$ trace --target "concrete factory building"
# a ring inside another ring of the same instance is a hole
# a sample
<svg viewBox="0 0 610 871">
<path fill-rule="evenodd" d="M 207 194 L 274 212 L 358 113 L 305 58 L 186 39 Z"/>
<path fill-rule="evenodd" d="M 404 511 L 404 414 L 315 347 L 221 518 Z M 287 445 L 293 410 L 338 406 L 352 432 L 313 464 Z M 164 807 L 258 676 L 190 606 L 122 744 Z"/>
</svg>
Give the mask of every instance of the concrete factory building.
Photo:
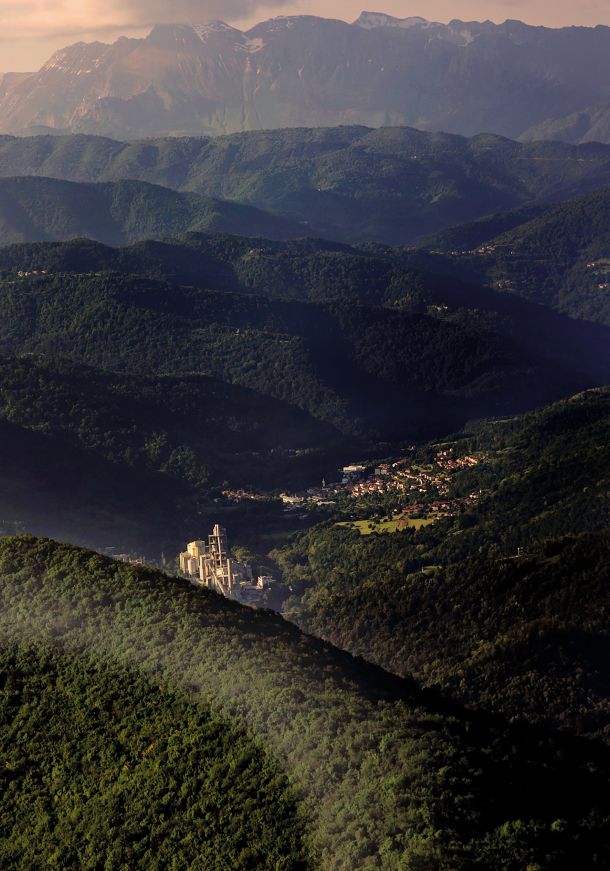
<svg viewBox="0 0 610 871">
<path fill-rule="evenodd" d="M 197 540 L 187 544 L 187 550 L 179 555 L 179 567 L 181 575 L 208 588 L 226 597 L 251 605 L 261 592 L 260 587 L 254 583 L 251 565 L 238 562 L 229 556 L 227 533 L 225 528 L 216 524 L 207 542 L 203 540 Z"/>
</svg>

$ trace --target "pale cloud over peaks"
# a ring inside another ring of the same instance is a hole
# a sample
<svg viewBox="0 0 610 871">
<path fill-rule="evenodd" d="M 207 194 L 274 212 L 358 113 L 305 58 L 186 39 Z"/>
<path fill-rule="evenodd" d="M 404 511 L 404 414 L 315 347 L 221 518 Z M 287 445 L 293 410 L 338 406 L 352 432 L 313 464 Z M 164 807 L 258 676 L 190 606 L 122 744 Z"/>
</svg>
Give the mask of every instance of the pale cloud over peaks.
<svg viewBox="0 0 610 871">
<path fill-rule="evenodd" d="M 610 24 L 610 0 L 458 0 L 380 0 L 370 4 L 357 0 L 0 0 L 0 71 L 37 69 L 53 51 L 75 41 L 101 39 L 108 42 L 122 34 L 134 36 L 144 34 L 154 23 L 184 21 L 200 22 L 219 18 L 245 27 L 276 14 L 309 14 L 353 20 L 366 8 L 401 17 L 420 15 L 432 20 L 447 21 L 453 18 L 469 20 L 490 18 L 499 22 L 508 17 L 518 17 L 529 23 L 556 26 L 571 24 Z"/>
<path fill-rule="evenodd" d="M 0 0 L 0 72 L 11 70 L 30 70 L 38 68 L 54 50 L 78 40 L 112 40 L 121 35 L 140 35 L 157 23 L 186 21 L 199 22 L 220 18 L 229 21 L 253 19 L 259 12 L 263 15 L 277 14 L 278 7 L 284 7 L 287 0 L 187 0 L 83 0 Z"/>
<path fill-rule="evenodd" d="M 46 38 L 53 36 L 138 29 L 146 28 L 158 22 L 199 21 L 220 18 L 231 20 L 247 17 L 263 6 L 284 6 L 287 0 L 266 0 L 262 3 L 255 0 L 172 0 L 168 3 L 164 0 L 17 0 L 0 0 L 0 31 L 2 40 L 30 38 Z"/>
</svg>

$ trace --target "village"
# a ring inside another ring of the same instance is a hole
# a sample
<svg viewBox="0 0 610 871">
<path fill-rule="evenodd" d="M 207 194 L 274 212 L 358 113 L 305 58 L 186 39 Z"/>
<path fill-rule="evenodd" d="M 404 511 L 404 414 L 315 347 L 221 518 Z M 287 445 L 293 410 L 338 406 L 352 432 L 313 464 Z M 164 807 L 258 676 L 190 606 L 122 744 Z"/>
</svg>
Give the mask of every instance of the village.
<svg viewBox="0 0 610 871">
<path fill-rule="evenodd" d="M 455 473 L 478 465 L 488 458 L 481 454 L 468 454 L 456 457 L 452 448 L 439 448 L 432 462 L 418 463 L 413 460 L 414 448 L 410 448 L 410 454 L 376 464 L 356 463 L 341 468 L 341 480 L 329 484 L 324 479 L 319 486 L 298 492 L 283 492 L 279 494 L 286 514 L 294 513 L 302 516 L 311 511 L 327 511 L 332 513 L 353 502 L 367 500 L 387 500 L 389 496 L 402 503 L 401 510 L 405 517 L 438 518 L 455 515 L 480 498 L 481 493 L 477 491 L 458 497 L 449 497 L 451 480 Z M 233 502 L 268 499 L 269 495 L 241 488 L 223 490 L 223 496 Z"/>
<path fill-rule="evenodd" d="M 478 465 L 482 458 L 475 456 L 454 459 L 448 450 L 438 451 L 434 463 L 423 465 L 416 464 L 407 456 L 372 467 L 362 464 L 349 465 L 342 469 L 342 479 L 338 484 L 324 485 L 318 489 L 308 490 L 306 494 L 282 495 L 282 499 L 290 508 L 300 503 L 310 507 L 336 504 L 336 497 L 346 497 L 351 500 L 359 500 L 369 497 L 393 495 L 405 502 L 403 509 L 405 513 L 426 515 L 432 512 L 445 515 L 457 513 L 465 504 L 476 500 L 479 495 L 475 493 L 459 498 L 449 498 L 448 494 L 451 478 L 456 471 Z"/>
<path fill-rule="evenodd" d="M 592 270 L 592 273 L 597 284 L 597 288 L 601 290 L 607 290 L 610 286 L 610 259 L 606 258 L 601 258 L 603 259 L 587 262 L 586 267 L 588 270 Z"/>
<path fill-rule="evenodd" d="M 455 516 L 482 497 L 480 490 L 457 497 L 449 497 L 451 480 L 456 473 L 477 466 L 487 458 L 481 453 L 456 456 L 452 448 L 439 448 L 431 462 L 419 463 L 412 458 L 416 448 L 411 448 L 409 455 L 376 464 L 357 463 L 342 467 L 340 481 L 333 483 L 322 481 L 320 486 L 296 493 L 282 492 L 279 497 L 285 514 L 306 518 L 309 512 L 327 509 L 332 513 L 339 512 L 346 503 L 375 498 L 394 497 L 401 506 L 400 513 L 379 523 L 365 520 L 338 522 L 342 526 L 352 526 L 364 534 L 376 531 L 384 532 L 428 525 L 444 517 Z M 214 591 L 230 599 L 255 607 L 262 605 L 266 593 L 279 582 L 271 576 L 254 576 L 252 565 L 237 560 L 230 555 L 227 530 L 217 523 L 206 540 L 201 539 L 190 542 L 178 558 L 180 576 L 194 584 Z M 227 501 L 238 502 L 268 500 L 271 495 L 240 488 L 226 488 L 222 494 Z"/>
</svg>

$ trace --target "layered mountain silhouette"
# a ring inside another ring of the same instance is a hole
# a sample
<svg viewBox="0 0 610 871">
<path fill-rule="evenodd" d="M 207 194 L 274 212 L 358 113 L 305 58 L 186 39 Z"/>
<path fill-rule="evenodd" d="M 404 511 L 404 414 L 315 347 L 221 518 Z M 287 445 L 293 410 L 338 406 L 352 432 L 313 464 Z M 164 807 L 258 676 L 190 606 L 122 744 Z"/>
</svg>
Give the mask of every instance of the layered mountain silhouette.
<svg viewBox="0 0 610 871">
<path fill-rule="evenodd" d="M 12 133 L 44 129 L 102 134 L 124 138 L 178 134 L 217 134 L 269 128 L 353 124 L 373 126 L 406 125 L 471 135 L 483 131 L 530 139 L 534 130 L 561 136 L 563 126 L 556 121 L 610 102 L 610 27 L 548 29 L 510 20 L 502 24 L 454 21 L 444 25 L 419 18 L 398 19 L 379 13 L 364 13 L 353 24 L 309 16 L 282 17 L 263 22 L 245 33 L 224 23 L 159 25 L 144 39 L 121 38 L 113 44 L 79 43 L 58 51 L 39 71 L 30 75 L 0 77 L 0 131 Z M 593 120 L 570 127 L 569 138 L 578 141 L 600 135 L 608 141 L 608 125 Z"/>
<path fill-rule="evenodd" d="M 523 138 L 530 141 L 538 139 L 555 139 L 571 143 L 588 142 L 610 142 L 610 103 L 605 105 L 595 106 L 571 113 L 565 117 L 548 119 L 530 129 Z"/>
<path fill-rule="evenodd" d="M 282 219 L 282 226 L 267 216 L 239 212 L 239 220 L 212 223 L 175 222 L 168 228 L 170 213 L 178 209 L 178 199 L 167 192 L 148 189 L 145 200 L 156 216 L 148 226 L 148 236 L 178 234 L 190 228 L 283 238 L 312 234 L 345 242 L 372 241 L 401 244 L 495 213 L 533 204 L 562 201 L 610 185 L 610 146 L 592 143 L 578 146 L 547 142 L 521 144 L 502 137 L 482 134 L 471 138 L 404 128 L 372 129 L 356 126 L 348 127 L 249 132 L 219 137 L 164 138 L 126 143 L 85 135 L 0 137 L 0 177 L 43 176 L 75 182 L 113 182 L 137 180 L 193 194 L 241 203 L 270 212 Z M 65 235 L 20 235 L 22 242 L 87 234 L 108 242 L 111 237 L 77 229 Z M 54 213 L 42 209 L 33 202 L 35 216 L 49 228 Z M 77 195 L 73 189 L 66 187 L 61 198 Z M 144 206 L 138 209 L 139 220 L 144 224 Z M 221 206 L 228 217 L 229 205 Z M 158 223 L 165 223 L 160 235 Z"/>
<path fill-rule="evenodd" d="M 271 215 L 253 207 L 190 193 L 179 193 L 168 188 L 137 181 L 125 181 L 97 184 L 78 184 L 57 179 L 26 176 L 0 179 L 0 245 L 28 241 L 58 241 L 78 237 L 91 238 L 110 244 L 119 244 L 169 236 L 191 231 L 238 233 L 247 236 L 261 236 L 274 239 L 293 239 L 307 235 L 307 228 L 297 222 Z"/>
</svg>

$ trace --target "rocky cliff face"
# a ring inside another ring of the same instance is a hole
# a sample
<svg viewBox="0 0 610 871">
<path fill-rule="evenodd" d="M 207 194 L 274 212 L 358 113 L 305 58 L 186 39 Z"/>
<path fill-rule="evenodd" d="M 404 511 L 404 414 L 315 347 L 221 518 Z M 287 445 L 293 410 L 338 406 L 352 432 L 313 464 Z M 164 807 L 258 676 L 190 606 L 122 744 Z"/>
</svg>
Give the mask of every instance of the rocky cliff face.
<svg viewBox="0 0 610 871">
<path fill-rule="evenodd" d="M 0 101 L 9 95 L 15 87 L 17 87 L 22 82 L 29 78 L 31 74 L 27 73 L 0 73 Z"/>
<path fill-rule="evenodd" d="M 80 43 L 57 52 L 39 72 L 15 79 L 0 78 L 0 131 L 12 133 L 41 128 L 108 135 L 123 138 L 177 134 L 216 134 L 268 128 L 349 124 L 404 125 L 468 134 L 487 131 L 517 138 L 561 118 L 610 101 L 610 27 L 552 29 L 508 21 L 502 24 L 453 21 L 446 26 L 415 17 L 402 20 L 378 13 L 364 13 L 353 24 L 307 16 L 285 17 L 264 22 L 245 33 L 219 21 L 204 25 L 161 25 L 143 39 L 120 39 L 112 45 Z"/>
</svg>

